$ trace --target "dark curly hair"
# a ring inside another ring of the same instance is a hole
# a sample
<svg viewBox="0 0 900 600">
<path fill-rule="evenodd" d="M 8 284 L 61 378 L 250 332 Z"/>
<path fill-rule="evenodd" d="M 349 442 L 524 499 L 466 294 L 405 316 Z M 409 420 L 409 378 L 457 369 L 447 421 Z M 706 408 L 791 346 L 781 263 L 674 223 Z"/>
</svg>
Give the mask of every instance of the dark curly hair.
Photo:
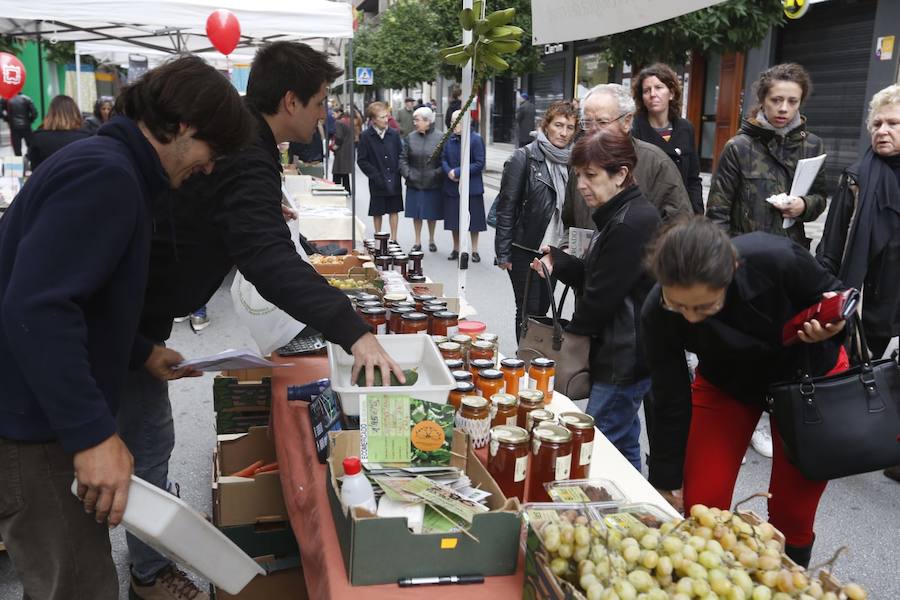
<svg viewBox="0 0 900 600">
<path fill-rule="evenodd" d="M 632 85 L 632 92 L 637 114 L 647 117 L 647 109 L 643 102 L 643 86 L 646 79 L 652 76 L 656 77 L 670 90 L 670 97 L 668 111 L 668 120 L 673 123 L 681 114 L 682 104 L 682 87 L 675 71 L 667 65 L 662 63 L 656 63 L 641 70 Z"/>
<path fill-rule="evenodd" d="M 277 114 L 279 103 L 288 91 L 293 91 L 305 106 L 319 92 L 323 84 L 330 83 L 338 78 L 344 71 L 331 63 L 327 55 L 312 48 L 306 44 L 295 42 L 274 42 L 261 48 L 253 60 L 247 86 L 246 98 L 249 103 L 262 113 L 272 115 Z"/>
<path fill-rule="evenodd" d="M 779 81 L 793 82 L 799 85 L 801 89 L 801 104 L 807 99 L 812 91 L 812 83 L 808 72 L 800 65 L 796 63 L 784 63 L 773 66 L 761 73 L 754 87 L 758 104 L 750 114 L 755 114 L 761 110 L 768 93 L 775 83 Z"/>
<path fill-rule="evenodd" d="M 571 101 L 558 101 L 551 104 L 544 113 L 541 125 L 541 129 L 546 131 L 553 119 L 559 116 L 569 119 L 574 119 L 576 123 L 576 128 L 579 118 L 578 110 L 573 105 Z"/>
</svg>

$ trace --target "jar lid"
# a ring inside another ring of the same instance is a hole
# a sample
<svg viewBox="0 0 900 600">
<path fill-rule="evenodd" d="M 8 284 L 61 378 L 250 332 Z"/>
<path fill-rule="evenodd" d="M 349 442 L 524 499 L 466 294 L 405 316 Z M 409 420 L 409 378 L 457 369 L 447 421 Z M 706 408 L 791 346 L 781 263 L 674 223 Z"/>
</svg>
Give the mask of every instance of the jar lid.
<svg viewBox="0 0 900 600">
<path fill-rule="evenodd" d="M 376 307 L 381 307 L 382 303 L 376 300 L 368 300 L 364 301 L 358 301 L 356 306 L 362 309 Z"/>
<path fill-rule="evenodd" d="M 366 307 L 361 310 L 362 313 L 368 315 L 384 315 L 388 312 L 386 308 L 378 306 L 380 307 Z"/>
<path fill-rule="evenodd" d="M 475 359 L 470 361 L 470 365 L 479 371 L 487 369 L 492 369 L 494 362 L 488 359 Z"/>
<path fill-rule="evenodd" d="M 534 438 L 541 441 L 561 443 L 571 442 L 572 438 L 572 433 L 564 427 L 550 423 L 542 423 L 531 432 Z"/>
<path fill-rule="evenodd" d="M 474 392 L 475 388 L 474 384 L 470 381 L 457 381 L 454 389 L 458 392 L 463 393 Z"/>
<path fill-rule="evenodd" d="M 407 255 L 403 253 L 397 253 L 393 255 L 395 261 L 408 261 L 409 259 L 408 255 Z"/>
<path fill-rule="evenodd" d="M 390 232 L 388 231 L 383 231 L 381 232 L 376 232 L 374 235 L 375 239 L 380 240 L 384 239 L 385 240 L 389 240 L 390 238 Z"/>
<path fill-rule="evenodd" d="M 452 336 L 451 335 L 450 340 L 461 344 L 461 345 L 468 346 L 472 339 L 468 335 L 462 334 L 456 334 Z"/>
<path fill-rule="evenodd" d="M 427 305 L 423 305 L 422 312 L 427 314 L 431 314 L 433 317 L 437 313 L 444 311 L 445 306 L 435 305 L 431 305 L 425 304 Z"/>
<path fill-rule="evenodd" d="M 504 406 L 515 406 L 517 402 L 516 397 L 511 394 L 502 393 L 498 393 L 491 396 L 490 401 L 491 399 L 492 404 L 496 404 Z"/>
<path fill-rule="evenodd" d="M 530 404 L 543 403 L 544 397 L 543 391 L 534 389 L 527 389 L 519 391 L 518 396 L 520 402 L 524 401 Z"/>
<path fill-rule="evenodd" d="M 438 346 L 443 343 L 445 343 L 449 342 L 449 338 L 446 336 L 437 334 L 435 335 L 430 335 L 430 337 L 434 343 Z"/>
<path fill-rule="evenodd" d="M 540 368 L 547 368 L 555 366 L 555 361 L 548 358 L 540 357 L 532 360 L 531 363 L 532 366 L 536 366 Z"/>
<path fill-rule="evenodd" d="M 412 260 L 420 259 L 424 257 L 424 252 L 422 251 L 410 251 L 408 255 Z"/>
<path fill-rule="evenodd" d="M 434 318 L 445 320 L 454 320 L 458 319 L 458 314 L 451 311 L 446 310 L 442 310 L 442 311 L 434 313 Z"/>
<path fill-rule="evenodd" d="M 453 370 L 452 373 L 453 376 L 456 381 L 472 381 L 472 373 L 467 370 Z"/>
<path fill-rule="evenodd" d="M 502 379 L 504 374 L 500 371 L 492 368 L 487 368 L 485 369 L 479 370 L 478 375 L 479 379 Z M 472 362 L 478 362 L 477 361 Z"/>
<path fill-rule="evenodd" d="M 519 369 L 524 367 L 526 361 L 516 358 L 506 358 L 501 361 L 501 366 L 514 369 Z"/>
<path fill-rule="evenodd" d="M 447 300 L 435 297 L 431 299 L 422 300 L 423 305 L 442 305 L 446 306 Z"/>
<path fill-rule="evenodd" d="M 493 345 L 491 342 L 480 340 L 476 340 L 471 343 L 471 347 L 476 349 L 485 350 L 493 350 Z"/>
<path fill-rule="evenodd" d="M 503 442 L 517 444 L 527 443 L 529 439 L 529 435 L 527 431 L 521 427 L 506 425 L 499 425 L 492 428 L 490 432 L 491 441 Z"/>
<path fill-rule="evenodd" d="M 393 314 L 398 314 L 402 317 L 409 313 L 413 313 L 415 309 L 413 307 L 399 306 L 395 306 L 390 309 Z"/>
<path fill-rule="evenodd" d="M 471 376 L 471 372 L 463 370 L 464 365 L 464 361 L 461 359 L 445 359 L 444 362 L 446 366 L 450 369 L 451 373 L 456 371 L 465 372 Z"/>
<path fill-rule="evenodd" d="M 496 343 L 499 339 L 499 335 L 492 333 L 482 333 L 477 336 L 478 340 L 486 341 L 492 343 L 492 344 Z"/>
<path fill-rule="evenodd" d="M 364 239 L 363 242 L 365 244 L 372 244 L 376 241 L 374 238 Z"/>
<path fill-rule="evenodd" d="M 427 320 L 427 315 L 417 312 L 408 312 L 401 315 L 402 320 L 414 321 L 418 321 Z"/>
<path fill-rule="evenodd" d="M 488 405 L 488 400 L 481 396 L 473 395 L 462 396 L 461 403 L 462 405 L 477 409 L 486 408 Z M 564 431 L 568 433 L 568 429 Z"/>
<path fill-rule="evenodd" d="M 373 294 L 367 293 L 360 293 L 356 295 L 356 299 L 357 303 L 368 301 L 378 301 L 379 297 Z"/>
<path fill-rule="evenodd" d="M 551 422 L 555 420 L 555 416 L 553 412 L 549 410 L 545 409 L 537 409 L 528 413 L 528 419 L 532 421 Z"/>
<path fill-rule="evenodd" d="M 431 300 L 435 299 L 435 296 L 431 295 L 418 295 L 414 294 L 413 296 L 413 300 L 417 303 L 423 303 L 427 300 Z"/>
<path fill-rule="evenodd" d="M 478 321 L 467 321 L 469 320 L 459 323 L 459 332 L 471 335 L 476 335 L 479 333 L 483 333 L 487 326 L 483 323 Z"/>
<path fill-rule="evenodd" d="M 461 347 L 459 343 L 447 341 L 442 343 L 438 345 L 439 350 L 449 352 L 457 352 L 461 351 Z"/>
<path fill-rule="evenodd" d="M 403 293 L 389 293 L 384 295 L 384 301 L 387 303 L 392 303 L 401 302 L 406 301 L 407 295 Z"/>
<path fill-rule="evenodd" d="M 427 278 L 423 275 L 409 275 L 407 279 L 410 283 L 425 283 Z"/>
<path fill-rule="evenodd" d="M 400 301 L 394 301 L 391 305 L 392 310 L 396 308 L 407 308 L 414 309 L 415 307 L 415 303 L 404 300 Z"/>
<path fill-rule="evenodd" d="M 389 261 L 393 258 L 389 255 L 379 255 L 377 256 L 376 257 L 376 261 Z"/>
<path fill-rule="evenodd" d="M 560 423 L 567 426 L 571 426 L 577 429 L 592 429 L 595 425 L 595 421 L 593 417 L 584 413 L 578 412 L 566 412 L 559 415 Z"/>
</svg>

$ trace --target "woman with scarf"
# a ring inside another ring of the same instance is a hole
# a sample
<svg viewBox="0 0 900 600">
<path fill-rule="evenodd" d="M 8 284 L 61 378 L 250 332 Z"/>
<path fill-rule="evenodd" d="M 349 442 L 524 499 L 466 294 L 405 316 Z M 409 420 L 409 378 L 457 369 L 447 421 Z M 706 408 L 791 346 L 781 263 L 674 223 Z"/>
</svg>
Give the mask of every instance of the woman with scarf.
<svg viewBox="0 0 900 600">
<path fill-rule="evenodd" d="M 900 219 L 900 84 L 894 84 L 876 93 L 870 103 L 867 123 L 872 143 L 864 152 L 860 160 L 844 172 L 832 201 L 821 242 L 816 250 L 819 262 L 848 286 L 863 289 L 862 323 L 870 350 L 876 359 L 883 355 L 893 337 L 900 335 Z M 887 476 L 900 482 L 900 465 L 885 470 Z"/>
<path fill-rule="evenodd" d="M 805 196 L 788 197 L 798 160 L 819 156 L 825 152 L 822 139 L 806 131 L 806 119 L 800 113 L 800 107 L 811 91 L 811 82 L 808 74 L 799 64 L 787 63 L 773 66 L 761 74 L 755 86 L 759 104 L 742 123 L 739 133 L 726 143 L 712 180 L 705 214 L 732 236 L 759 231 L 787 237 L 809 250 L 811 240 L 806 237 L 803 223 L 815 220 L 826 209 L 826 197 L 824 167 L 820 170 L 809 192 Z"/>
<path fill-rule="evenodd" d="M 532 259 L 540 255 L 537 249 L 543 246 L 558 246 L 562 243 L 563 227 L 560 215 L 565 199 L 571 145 L 575 134 L 578 114 L 569 102 L 555 102 L 546 110 L 535 140 L 515 151 L 504 167 L 497 203 L 497 222 L 495 240 L 495 251 L 498 266 L 508 272 L 512 284 L 516 307 L 516 337 L 520 335 L 519 329 L 523 316 L 527 314 L 545 315 L 549 307 L 550 299 L 545 286 L 533 286 L 530 293 L 529 306 L 523 309 L 525 279 Z"/>
<path fill-rule="evenodd" d="M 577 258 L 555 247 L 541 247 L 542 258 L 533 260 L 531 267 L 543 277 L 542 265 L 547 267 L 552 276 L 576 289 L 576 307 L 566 331 L 590 337 L 590 372 L 592 384 L 586 412 L 594 417 L 597 427 L 640 473 L 641 468 L 639 407 L 650 386 L 650 373 L 644 360 L 638 326 L 641 308 L 654 282 L 643 263 L 647 246 L 655 236 L 661 222 L 657 209 L 643 195 L 632 175 L 638 159 L 631 138 L 615 128 L 607 128 L 582 137 L 575 144 L 571 153 L 571 163 L 578 181 L 578 190 L 591 210 L 597 229 L 584 260 Z"/>
</svg>

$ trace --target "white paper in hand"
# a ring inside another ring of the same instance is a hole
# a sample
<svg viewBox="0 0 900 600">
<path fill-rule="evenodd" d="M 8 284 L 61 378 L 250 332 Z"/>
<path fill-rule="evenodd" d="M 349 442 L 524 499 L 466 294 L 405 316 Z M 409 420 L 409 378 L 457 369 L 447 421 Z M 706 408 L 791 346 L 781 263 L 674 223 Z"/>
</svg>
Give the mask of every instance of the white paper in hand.
<svg viewBox="0 0 900 600">
<path fill-rule="evenodd" d="M 263 358 L 257 354 L 247 350 L 238 350 L 230 349 L 213 355 L 186 360 L 173 367 L 173 369 L 180 369 L 188 367 L 201 371 L 220 371 L 234 369 L 241 369 L 267 367 L 284 367 L 290 365 L 275 363 Z"/>
</svg>

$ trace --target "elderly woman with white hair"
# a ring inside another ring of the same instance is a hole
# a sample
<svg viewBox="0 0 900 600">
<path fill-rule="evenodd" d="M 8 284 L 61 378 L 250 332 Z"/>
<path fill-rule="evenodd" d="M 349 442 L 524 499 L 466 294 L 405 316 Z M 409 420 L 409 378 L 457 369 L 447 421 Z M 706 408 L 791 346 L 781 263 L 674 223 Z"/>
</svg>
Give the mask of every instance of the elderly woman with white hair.
<svg viewBox="0 0 900 600">
<path fill-rule="evenodd" d="M 441 135 L 434 126 L 435 116 L 431 108 L 424 106 L 413 111 L 413 130 L 405 137 L 400 159 L 400 173 L 405 178 L 407 186 L 405 216 L 413 219 L 415 235 L 414 251 L 421 250 L 421 233 L 423 220 L 428 220 L 429 250 L 433 252 L 438 251 L 434 239 L 436 221 L 443 219 L 443 198 L 442 194 L 443 174 L 439 157 L 431 158 L 440 141 Z"/>
</svg>

